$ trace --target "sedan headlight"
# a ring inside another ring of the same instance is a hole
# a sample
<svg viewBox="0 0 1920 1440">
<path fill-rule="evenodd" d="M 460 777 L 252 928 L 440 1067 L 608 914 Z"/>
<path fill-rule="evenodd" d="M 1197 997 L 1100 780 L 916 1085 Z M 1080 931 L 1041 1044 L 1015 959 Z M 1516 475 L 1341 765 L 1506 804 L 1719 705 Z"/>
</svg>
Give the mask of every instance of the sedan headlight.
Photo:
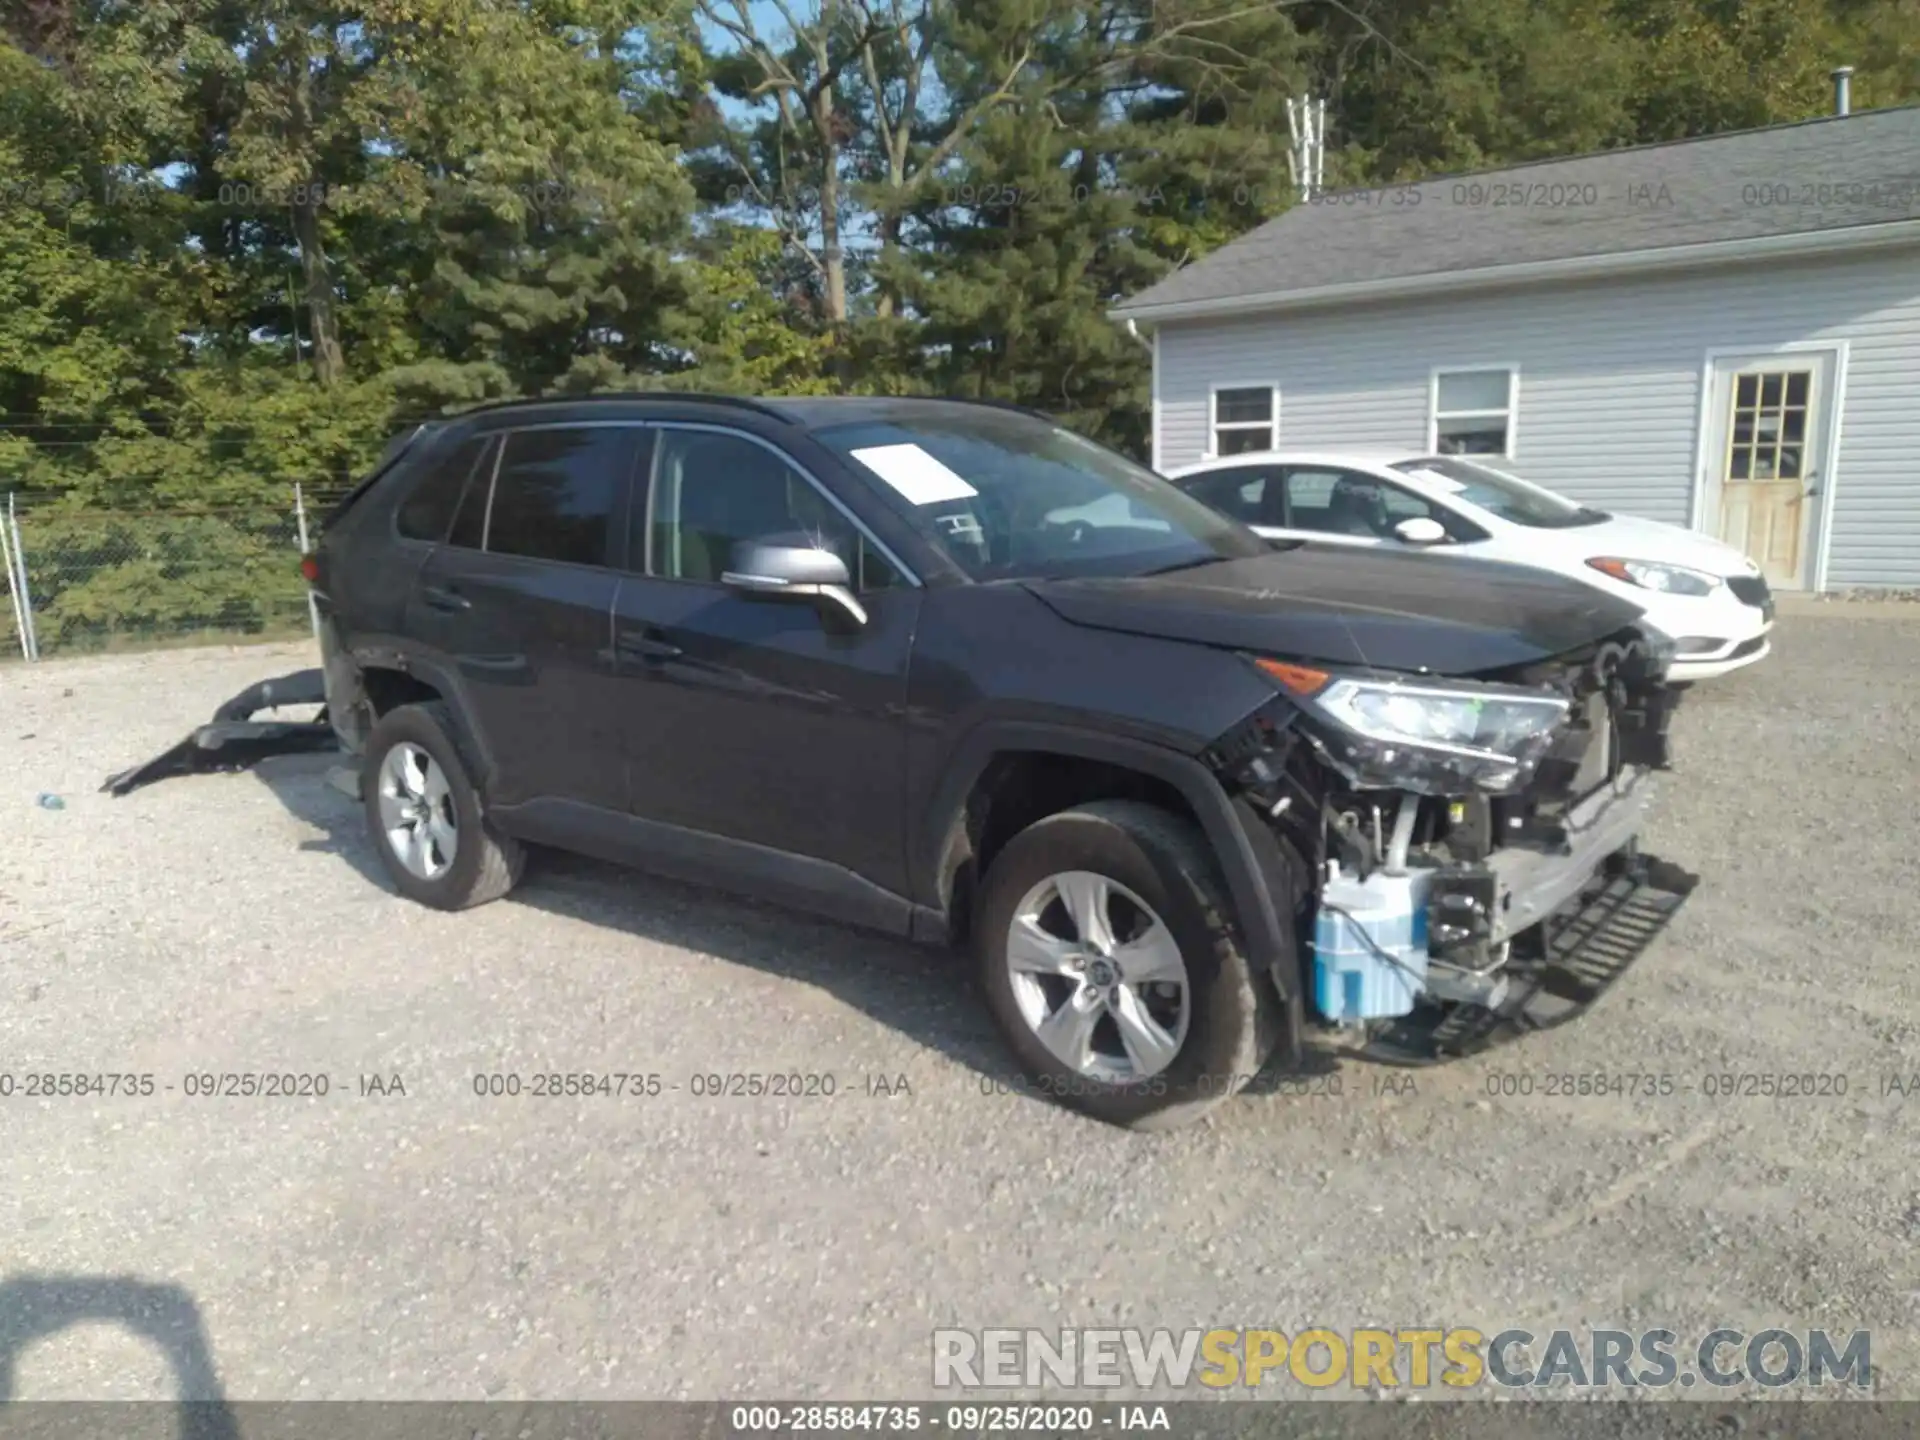
<svg viewBox="0 0 1920 1440">
<path fill-rule="evenodd" d="M 1570 708 L 1570 700 L 1554 692 L 1510 686 L 1336 673 L 1260 657 L 1254 664 L 1284 689 L 1319 723 L 1310 733 L 1331 762 L 1356 788 L 1405 790 L 1424 794 L 1455 795 L 1475 790 L 1506 794 L 1524 785 L 1550 747 Z"/>
<path fill-rule="evenodd" d="M 1692 596 L 1707 596 L 1723 583 L 1718 576 L 1686 567 L 1658 562 L 1610 557 L 1594 557 L 1585 561 L 1588 566 L 1619 581 L 1655 591 Z"/>
</svg>

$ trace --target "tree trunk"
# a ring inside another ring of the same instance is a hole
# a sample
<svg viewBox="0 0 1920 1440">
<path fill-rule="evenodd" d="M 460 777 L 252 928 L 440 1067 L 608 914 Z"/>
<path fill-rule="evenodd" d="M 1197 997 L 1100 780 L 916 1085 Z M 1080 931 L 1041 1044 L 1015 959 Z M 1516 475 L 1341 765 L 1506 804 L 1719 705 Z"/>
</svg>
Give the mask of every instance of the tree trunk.
<svg viewBox="0 0 1920 1440">
<path fill-rule="evenodd" d="M 332 386 L 344 376 L 345 370 L 332 284 L 320 229 L 318 204 L 312 198 L 293 206 L 293 222 L 298 243 L 313 346 L 314 373 L 321 386 Z"/>
<path fill-rule="evenodd" d="M 888 184 L 894 198 L 905 190 L 908 148 L 911 137 L 911 105 L 917 88 L 909 93 L 908 107 L 903 109 L 899 123 L 887 137 Z M 883 277 L 890 273 L 889 264 L 900 251 L 904 216 L 898 208 L 890 207 L 880 223 L 882 264 L 881 271 Z M 883 278 L 876 297 L 877 313 L 885 319 L 895 313 L 896 300 L 889 280 Z"/>
<path fill-rule="evenodd" d="M 299 249 L 313 351 L 315 377 L 322 386 L 332 386 L 343 377 L 345 368 L 328 264 L 318 215 L 325 188 L 318 184 L 309 152 L 316 132 L 309 43 L 306 31 L 295 29 L 291 60 L 289 148 L 293 155 L 308 157 L 298 173 L 306 173 L 307 182 L 293 186 L 292 221 Z"/>
<path fill-rule="evenodd" d="M 882 223 L 880 252 L 881 262 L 881 278 L 876 289 L 875 298 L 876 314 L 883 319 L 891 318 L 895 312 L 895 301 L 890 274 L 891 266 L 899 251 L 899 220 L 889 215 Z"/>
<path fill-rule="evenodd" d="M 834 105 L 831 86 L 824 86 L 815 98 L 813 120 L 821 152 L 821 178 L 819 197 L 822 250 L 828 317 L 835 325 L 847 320 L 847 299 L 845 261 L 838 210 L 838 159 L 841 143 L 835 128 Z"/>
</svg>

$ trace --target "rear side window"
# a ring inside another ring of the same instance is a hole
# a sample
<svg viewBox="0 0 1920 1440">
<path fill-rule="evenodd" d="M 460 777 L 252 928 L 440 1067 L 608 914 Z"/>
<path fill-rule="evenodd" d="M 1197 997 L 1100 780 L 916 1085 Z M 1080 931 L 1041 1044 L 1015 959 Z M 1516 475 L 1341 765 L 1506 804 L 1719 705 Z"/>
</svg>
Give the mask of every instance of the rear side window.
<svg viewBox="0 0 1920 1440">
<path fill-rule="evenodd" d="M 490 496 L 490 486 L 498 455 L 499 442 L 497 438 L 481 437 L 483 452 L 460 501 L 458 511 L 446 541 L 453 547 L 477 550 L 482 548 Z"/>
<path fill-rule="evenodd" d="M 1278 485 L 1273 479 L 1274 466 L 1235 467 L 1208 473 L 1179 482 L 1193 496 L 1209 506 L 1249 525 L 1259 524 L 1276 525 L 1281 524 Z"/>
<path fill-rule="evenodd" d="M 438 543 L 446 536 L 465 487 L 486 442 L 484 437 L 474 437 L 442 456 L 430 459 L 397 512 L 395 525 L 403 538 Z"/>
<path fill-rule="evenodd" d="M 488 552 L 585 565 L 607 565 L 611 520 L 621 504 L 643 433 L 635 426 L 543 428 L 509 433 L 496 477 L 484 534 Z"/>
</svg>

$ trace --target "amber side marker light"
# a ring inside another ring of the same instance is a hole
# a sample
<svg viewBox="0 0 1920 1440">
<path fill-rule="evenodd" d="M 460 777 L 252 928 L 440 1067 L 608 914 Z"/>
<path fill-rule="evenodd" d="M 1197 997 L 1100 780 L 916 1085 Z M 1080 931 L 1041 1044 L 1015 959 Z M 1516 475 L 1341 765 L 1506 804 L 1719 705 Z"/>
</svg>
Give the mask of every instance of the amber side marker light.
<svg viewBox="0 0 1920 1440">
<path fill-rule="evenodd" d="M 1324 687 L 1331 678 L 1329 673 L 1308 667 L 1267 658 L 1256 657 L 1254 662 L 1257 668 L 1274 680 L 1290 693 L 1301 696 L 1310 696 Z"/>
</svg>

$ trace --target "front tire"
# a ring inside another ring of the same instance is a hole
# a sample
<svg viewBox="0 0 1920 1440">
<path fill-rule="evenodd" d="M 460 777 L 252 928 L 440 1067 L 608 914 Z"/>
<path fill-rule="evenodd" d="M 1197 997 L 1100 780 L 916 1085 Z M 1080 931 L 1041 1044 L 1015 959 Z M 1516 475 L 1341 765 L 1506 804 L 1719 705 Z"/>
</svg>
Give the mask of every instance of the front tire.
<svg viewBox="0 0 1920 1440">
<path fill-rule="evenodd" d="M 974 931 L 983 989 L 998 1025 L 1034 1090 L 1111 1124 L 1142 1130 L 1171 1129 L 1197 1120 L 1246 1086 L 1268 1058 L 1283 1029 L 1279 997 L 1249 963 L 1205 839 L 1191 821 L 1150 804 L 1103 800 L 1047 817 L 1015 836 L 996 858 L 983 884 Z"/>
<path fill-rule="evenodd" d="M 401 706 L 378 720 L 364 752 L 361 792 L 371 838 L 397 888 L 409 898 L 441 910 L 460 910 L 502 897 L 517 884 L 526 863 L 522 846 L 487 820 L 469 770 L 455 742 L 452 717 L 443 703 Z"/>
</svg>

